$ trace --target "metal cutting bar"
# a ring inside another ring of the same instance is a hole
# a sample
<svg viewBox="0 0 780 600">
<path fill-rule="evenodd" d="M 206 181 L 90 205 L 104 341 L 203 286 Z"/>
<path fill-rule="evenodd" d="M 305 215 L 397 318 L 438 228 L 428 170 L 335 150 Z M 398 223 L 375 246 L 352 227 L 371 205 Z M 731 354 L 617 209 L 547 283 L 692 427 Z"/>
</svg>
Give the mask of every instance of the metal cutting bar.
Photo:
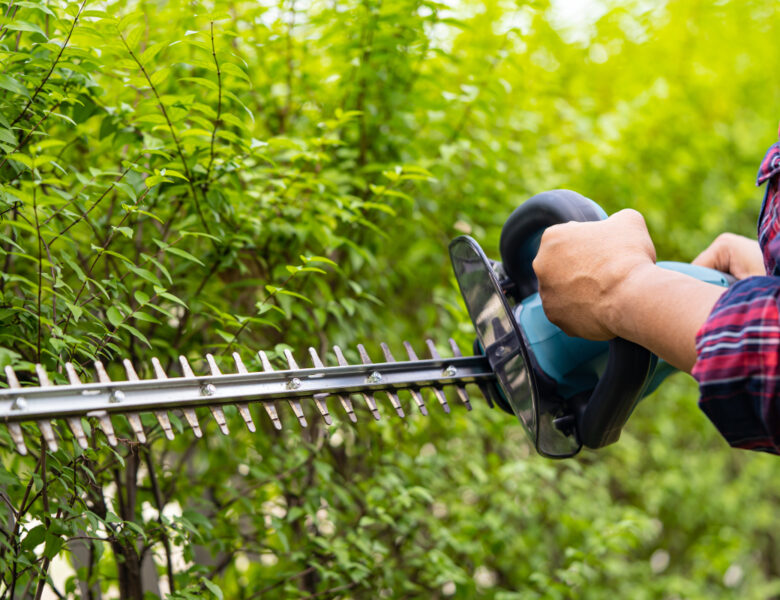
<svg viewBox="0 0 780 600">
<path fill-rule="evenodd" d="M 270 402 L 275 400 L 350 393 L 371 393 L 384 390 L 408 389 L 413 390 L 424 387 L 486 382 L 495 378 L 486 356 L 466 357 L 277 371 L 180 377 L 144 380 L 110 381 L 52 386 L 14 387 L 0 390 L 0 422 L 12 422 L 59 418 L 104 411 L 110 414 L 124 414 L 143 411 L 158 411 L 200 406 L 215 406 L 232 403 L 236 400 Z"/>
</svg>

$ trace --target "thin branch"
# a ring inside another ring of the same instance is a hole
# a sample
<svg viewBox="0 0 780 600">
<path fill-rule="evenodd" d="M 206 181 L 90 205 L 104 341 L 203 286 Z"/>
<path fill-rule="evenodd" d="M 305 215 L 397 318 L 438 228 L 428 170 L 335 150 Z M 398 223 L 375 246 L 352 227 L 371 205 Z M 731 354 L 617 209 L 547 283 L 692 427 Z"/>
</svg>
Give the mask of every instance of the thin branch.
<svg viewBox="0 0 780 600">
<path fill-rule="evenodd" d="M 282 283 L 280 287 L 274 289 L 257 307 L 257 313 L 280 291 L 283 290 L 290 281 L 299 271 L 295 271 L 288 276 L 286 280 Z M 229 353 L 236 342 L 239 336 L 244 330 L 250 322 L 249 318 L 244 321 L 236 332 L 226 348 L 226 353 Z"/>
<path fill-rule="evenodd" d="M 44 121 L 46 121 L 49 116 L 60 106 L 61 102 L 58 102 L 54 107 L 47 112 L 19 143 L 13 150 L 10 154 L 6 156 L 2 162 L 0 162 L 0 169 L 6 164 L 8 160 L 10 155 L 19 151 L 29 140 L 33 134 Z"/>
<path fill-rule="evenodd" d="M 144 66 L 132 50 L 126 40 L 123 34 L 119 31 L 119 36 L 123 44 L 135 63 L 137 64 L 157 100 L 158 106 L 167 124 L 174 141 L 179 156 L 190 188 L 199 218 L 206 232 L 210 234 L 211 232 L 201 208 L 199 199 L 192 180 L 192 175 L 185 157 L 179 140 L 171 120 L 157 90 Z"/>
<path fill-rule="evenodd" d="M 155 466 L 152 460 L 150 449 L 146 447 L 145 458 L 155 501 L 158 513 L 157 520 L 163 530 L 161 537 L 166 556 L 166 562 L 170 591 L 172 594 L 175 590 L 175 582 L 171 550 L 168 537 L 165 533 L 165 526 L 162 519 L 163 506 L 161 491 L 157 479 Z"/>
<path fill-rule="evenodd" d="M 40 363 L 41 359 L 42 315 L 42 271 L 43 267 L 42 262 L 42 240 L 37 210 L 36 190 L 38 186 L 33 186 L 32 196 L 34 217 L 38 246 L 38 278 L 37 301 L 37 318 L 38 322 L 37 333 L 37 362 Z M 43 460 L 43 467 L 45 470 L 45 457 Z M 42 450 L 42 455 L 45 456 L 45 451 Z"/>
<path fill-rule="evenodd" d="M 48 489 L 48 481 L 46 469 L 46 459 L 47 453 L 44 439 L 41 435 L 41 468 L 42 490 L 42 495 L 44 514 L 44 524 L 47 531 L 51 529 L 51 524 Z M 35 600 L 40 600 L 44 589 L 50 564 L 50 559 L 47 555 L 44 560 L 38 578 L 38 582 L 36 587 Z M 59 510 L 56 517 L 60 516 Z"/>
<path fill-rule="evenodd" d="M 130 171 L 131 167 L 127 167 L 117 178 L 86 211 L 82 212 L 82 215 L 76 220 L 67 226 L 50 240 L 50 245 L 79 222 L 87 217 L 92 210 L 104 199 L 125 176 Z M 43 224 L 46 225 L 53 219 L 57 217 L 60 213 L 73 203 L 73 201 L 71 201 L 62 206 L 45 220 Z"/>
<path fill-rule="evenodd" d="M 261 598 L 265 593 L 282 585 L 292 580 L 303 577 L 315 570 L 314 565 L 299 572 L 283 578 L 276 582 L 256 592 L 250 596 L 250 600 L 256 598 Z"/>
<path fill-rule="evenodd" d="M 105 251 L 113 240 L 116 232 L 116 227 L 107 237 L 100 251 L 95 258 L 85 274 L 85 278 L 73 301 L 74 306 L 76 304 L 84 291 L 92 273 L 97 263 L 103 255 Z M 147 188 L 138 198 L 133 206 L 133 208 L 139 205 L 151 188 Z M 63 327 L 63 334 L 66 332 L 72 317 L 73 312 L 70 312 Z M 122 226 L 132 212 L 128 210 L 120 221 L 118 227 Z"/>
<path fill-rule="evenodd" d="M 215 140 L 218 128 L 221 123 L 222 99 L 222 86 L 220 65 L 215 51 L 214 30 L 214 21 L 210 22 L 210 33 L 212 50 L 212 54 L 216 69 L 218 82 L 218 103 L 217 114 L 211 139 L 210 150 L 210 159 L 207 168 L 205 179 L 204 187 L 208 186 L 211 171 L 215 156 Z"/>
<path fill-rule="evenodd" d="M 12 121 L 11 126 L 15 125 L 25 114 L 40 92 L 52 74 L 64 51 L 67 46 L 78 21 L 81 14 L 88 0 L 83 0 L 75 17 L 71 27 L 65 40 L 61 47 L 59 52 L 46 76 L 42 80 L 25 106 L 18 116 Z"/>
</svg>

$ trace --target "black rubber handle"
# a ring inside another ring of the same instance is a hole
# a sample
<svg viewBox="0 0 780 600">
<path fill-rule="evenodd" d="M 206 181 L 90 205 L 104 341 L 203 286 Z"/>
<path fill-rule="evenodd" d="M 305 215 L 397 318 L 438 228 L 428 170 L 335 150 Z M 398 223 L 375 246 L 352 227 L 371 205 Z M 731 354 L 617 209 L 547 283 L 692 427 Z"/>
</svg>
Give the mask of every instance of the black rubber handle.
<svg viewBox="0 0 780 600">
<path fill-rule="evenodd" d="M 575 409 L 578 436 L 583 445 L 590 448 L 600 448 L 616 441 L 643 389 L 652 364 L 652 354 L 646 349 L 625 339 L 615 338 L 610 342 L 607 366 L 589 398 Z M 539 286 L 532 267 L 543 231 L 550 226 L 571 221 L 599 221 L 606 216 L 594 202 L 575 192 L 567 190 L 554 190 L 539 194 L 526 201 L 512 213 L 502 229 L 500 249 L 504 269 L 514 286 L 514 295 L 518 301 L 536 292 Z"/>
</svg>

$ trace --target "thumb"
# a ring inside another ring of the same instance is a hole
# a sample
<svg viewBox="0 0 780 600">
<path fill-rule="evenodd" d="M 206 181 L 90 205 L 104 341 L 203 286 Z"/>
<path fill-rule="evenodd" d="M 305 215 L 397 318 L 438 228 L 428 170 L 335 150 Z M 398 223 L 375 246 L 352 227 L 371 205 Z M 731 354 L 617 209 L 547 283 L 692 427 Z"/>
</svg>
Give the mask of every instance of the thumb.
<svg viewBox="0 0 780 600">
<path fill-rule="evenodd" d="M 718 244 L 712 244 L 695 258 L 691 263 L 694 265 L 706 267 L 729 273 L 730 263 L 730 256 L 728 252 L 724 252 Z"/>
</svg>

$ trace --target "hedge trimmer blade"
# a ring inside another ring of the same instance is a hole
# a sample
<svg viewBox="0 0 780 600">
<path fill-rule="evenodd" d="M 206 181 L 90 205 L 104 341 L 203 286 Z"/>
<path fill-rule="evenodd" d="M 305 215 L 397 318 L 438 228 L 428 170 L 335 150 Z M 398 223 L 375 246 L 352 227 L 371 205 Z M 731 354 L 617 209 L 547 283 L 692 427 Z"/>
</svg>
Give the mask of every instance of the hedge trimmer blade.
<svg viewBox="0 0 780 600">
<path fill-rule="evenodd" d="M 175 434 L 167 411 L 175 411 L 183 417 L 197 438 L 203 435 L 195 409 L 206 405 L 223 434 L 230 434 L 222 406 L 234 404 L 251 432 L 257 430 L 250 411 L 250 403 L 260 403 L 276 429 L 283 428 L 275 402 L 282 400 L 289 404 L 301 427 L 308 427 L 303 405 L 313 404 L 327 425 L 333 423 L 325 398 L 335 395 L 351 422 L 358 420 L 350 396 L 360 393 L 375 420 L 380 420 L 380 412 L 374 394 L 385 395 L 399 417 L 405 415 L 397 392 L 408 390 L 423 416 L 427 411 L 420 390 L 431 387 L 445 412 L 450 411 L 442 387 L 455 386 L 459 399 L 472 410 L 464 384 L 475 383 L 482 386 L 496 378 L 485 356 L 463 357 L 454 340 L 450 339 L 453 358 L 441 358 L 432 341 L 426 340 L 431 359 L 419 360 L 410 344 L 404 342 L 410 360 L 397 363 L 386 344 L 381 345 L 385 362 L 373 363 L 363 345 L 357 345 L 362 364 L 349 366 L 339 346 L 332 347 L 339 366 L 326 367 L 313 347 L 308 349 L 314 367 L 300 369 L 290 351 L 283 352 L 289 369 L 275 372 L 265 352 L 257 353 L 264 371 L 250 373 L 238 353 L 232 353 L 237 373 L 222 373 L 212 355 L 205 355 L 210 374 L 196 375 L 187 359 L 180 356 L 182 376 L 169 378 L 158 359 L 152 358 L 155 379 L 140 379 L 132 363 L 124 359 L 125 380 L 112 381 L 102 363 L 95 362 L 96 381 L 88 384 L 81 381 L 73 364 L 65 363 L 68 385 L 53 385 L 42 365 L 35 366 L 36 385 L 22 385 L 15 371 L 8 365 L 5 369 L 9 388 L 0 390 L 0 421 L 4 421 L 20 454 L 27 454 L 21 422 L 35 421 L 49 450 L 57 451 L 59 434 L 53 420 L 64 420 L 81 448 L 88 448 L 88 441 L 82 418 L 93 419 L 112 447 L 118 443 L 112 422 L 112 416 L 122 415 L 126 417 L 138 441 L 142 443 L 147 440 L 139 413 L 153 412 L 166 438 L 173 439 Z"/>
</svg>

